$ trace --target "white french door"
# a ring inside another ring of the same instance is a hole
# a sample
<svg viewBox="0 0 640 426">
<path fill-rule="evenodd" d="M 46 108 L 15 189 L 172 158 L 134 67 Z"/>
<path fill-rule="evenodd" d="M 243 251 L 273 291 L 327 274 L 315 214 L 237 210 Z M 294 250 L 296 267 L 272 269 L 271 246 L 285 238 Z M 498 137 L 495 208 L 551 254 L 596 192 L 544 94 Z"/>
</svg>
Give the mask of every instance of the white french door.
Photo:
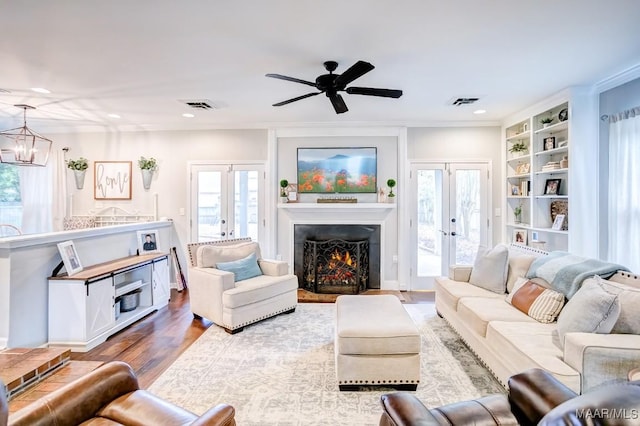
<svg viewBox="0 0 640 426">
<path fill-rule="evenodd" d="M 411 290 L 433 289 L 433 281 L 435 277 L 448 274 L 449 264 L 473 264 L 478 246 L 487 244 L 489 224 L 488 219 L 488 165 L 484 163 L 466 163 L 462 162 L 436 163 L 419 162 L 411 165 L 411 185 L 414 196 L 410 219 L 412 255 L 411 264 Z"/>
<path fill-rule="evenodd" d="M 265 179 L 264 166 L 260 164 L 194 164 L 190 166 L 191 188 L 190 216 L 191 236 L 191 241 L 208 241 L 244 237 L 251 237 L 255 242 L 264 239 L 264 197 Z"/>
</svg>

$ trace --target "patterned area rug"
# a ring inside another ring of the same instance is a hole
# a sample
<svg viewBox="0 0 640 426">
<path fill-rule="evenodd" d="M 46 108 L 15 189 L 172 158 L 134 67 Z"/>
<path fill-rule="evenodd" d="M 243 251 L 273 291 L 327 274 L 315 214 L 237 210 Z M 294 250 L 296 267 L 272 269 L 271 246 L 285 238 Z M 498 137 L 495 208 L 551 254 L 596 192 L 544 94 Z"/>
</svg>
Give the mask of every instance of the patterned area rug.
<svg viewBox="0 0 640 426">
<path fill-rule="evenodd" d="M 235 407 L 237 425 L 377 425 L 381 414 L 379 399 L 381 394 L 395 392 L 389 388 L 371 388 L 358 392 L 339 392 L 335 375 L 333 344 L 335 304 L 299 304 L 294 314 L 279 316 L 245 328 L 240 334 L 229 335 L 217 326 L 212 326 L 180 356 L 178 360 L 151 385 L 150 391 L 198 414 L 219 403 L 228 403 Z M 435 315 L 433 304 L 403 305 L 419 327 L 422 336 L 421 381 L 415 394 L 426 406 L 431 407 L 476 397 L 505 390 L 478 361 L 443 320 Z"/>
</svg>

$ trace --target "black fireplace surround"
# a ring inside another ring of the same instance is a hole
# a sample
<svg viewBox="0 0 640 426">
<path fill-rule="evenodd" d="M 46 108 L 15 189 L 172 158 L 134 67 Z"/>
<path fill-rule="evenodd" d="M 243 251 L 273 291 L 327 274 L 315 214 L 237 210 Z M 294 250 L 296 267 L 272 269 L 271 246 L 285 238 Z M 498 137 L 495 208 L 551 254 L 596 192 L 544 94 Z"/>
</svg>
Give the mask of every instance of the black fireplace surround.
<svg viewBox="0 0 640 426">
<path fill-rule="evenodd" d="M 380 225 L 360 225 L 298 224 L 294 224 L 294 273 L 298 277 L 299 287 L 310 291 L 314 291 L 314 287 L 313 283 L 307 283 L 304 276 L 304 251 L 305 241 L 326 241 L 334 239 L 349 241 L 355 241 L 368 240 L 369 253 L 368 254 L 369 263 L 368 268 L 368 278 L 367 289 L 380 289 L 380 258 L 381 244 Z"/>
</svg>

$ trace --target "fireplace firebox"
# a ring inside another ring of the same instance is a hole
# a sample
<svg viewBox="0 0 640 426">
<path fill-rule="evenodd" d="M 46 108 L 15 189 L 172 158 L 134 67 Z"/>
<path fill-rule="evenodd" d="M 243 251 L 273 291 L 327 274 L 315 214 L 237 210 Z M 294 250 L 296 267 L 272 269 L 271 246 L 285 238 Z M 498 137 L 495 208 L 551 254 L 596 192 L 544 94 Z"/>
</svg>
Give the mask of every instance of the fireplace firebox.
<svg viewBox="0 0 640 426">
<path fill-rule="evenodd" d="M 361 277 L 366 277 L 366 288 L 361 288 L 362 281 L 358 284 L 360 292 L 369 289 L 380 289 L 380 281 L 381 225 L 363 224 L 294 224 L 294 273 L 298 278 L 299 288 L 316 293 L 316 284 L 308 284 L 306 269 L 305 246 L 309 241 L 322 243 L 334 240 L 341 240 L 348 243 L 358 242 L 362 243 L 366 241 L 367 254 L 364 261 L 357 262 L 358 255 L 353 248 L 349 248 L 349 257 L 359 265 Z M 317 291 L 330 292 L 326 285 L 325 288 Z M 360 244 L 360 251 L 364 250 L 365 244 Z"/>
<path fill-rule="evenodd" d="M 369 265 L 369 240 L 349 241 L 338 239 L 322 241 L 307 240 L 304 242 L 303 263 L 304 273 L 303 277 L 304 288 L 317 293 L 340 294 L 358 294 L 367 288 Z"/>
</svg>

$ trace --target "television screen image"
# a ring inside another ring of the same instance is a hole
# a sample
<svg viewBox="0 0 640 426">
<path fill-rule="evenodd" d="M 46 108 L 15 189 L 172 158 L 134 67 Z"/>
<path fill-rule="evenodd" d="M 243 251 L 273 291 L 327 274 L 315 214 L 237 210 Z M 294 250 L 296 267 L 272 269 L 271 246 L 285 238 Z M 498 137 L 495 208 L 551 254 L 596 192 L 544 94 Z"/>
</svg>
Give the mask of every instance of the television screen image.
<svg viewBox="0 0 640 426">
<path fill-rule="evenodd" d="M 297 159 L 298 193 L 377 193 L 377 151 L 375 147 L 368 147 L 364 148 L 298 148 Z"/>
</svg>

